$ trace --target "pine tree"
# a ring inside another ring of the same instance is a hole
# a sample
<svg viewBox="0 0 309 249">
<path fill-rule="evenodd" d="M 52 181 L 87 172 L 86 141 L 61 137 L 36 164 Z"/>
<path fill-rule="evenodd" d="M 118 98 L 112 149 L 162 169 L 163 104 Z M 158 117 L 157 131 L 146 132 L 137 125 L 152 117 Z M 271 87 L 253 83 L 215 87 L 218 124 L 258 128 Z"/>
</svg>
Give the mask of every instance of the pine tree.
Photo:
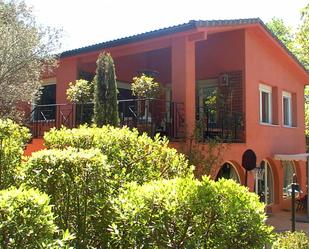
<svg viewBox="0 0 309 249">
<path fill-rule="evenodd" d="M 114 63 L 112 58 L 109 53 L 104 52 L 100 54 L 96 63 L 97 63 L 96 75 L 94 79 L 94 123 L 99 126 L 102 126 L 108 124 L 115 126 L 119 125 L 118 107 L 117 98 L 117 85 L 116 80 Z"/>
</svg>

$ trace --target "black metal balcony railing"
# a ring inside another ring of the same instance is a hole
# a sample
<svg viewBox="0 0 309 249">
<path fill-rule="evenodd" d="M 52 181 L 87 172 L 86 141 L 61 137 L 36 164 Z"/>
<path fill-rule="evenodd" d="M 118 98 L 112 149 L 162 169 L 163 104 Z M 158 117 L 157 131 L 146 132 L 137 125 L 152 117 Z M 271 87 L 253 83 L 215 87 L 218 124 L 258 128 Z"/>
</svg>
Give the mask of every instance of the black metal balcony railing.
<svg viewBox="0 0 309 249">
<path fill-rule="evenodd" d="M 126 100 L 119 100 L 119 111 L 120 125 L 132 128 L 136 128 L 141 132 L 146 132 L 150 135 L 153 136 L 158 133 L 173 139 L 181 138 L 184 134 L 183 104 L 174 102 L 156 99 L 145 99 L 141 100 L 135 99 L 130 99 Z M 45 131 L 47 131 L 54 127 L 59 128 L 62 126 L 73 128 L 83 124 L 91 124 L 93 113 L 93 103 L 88 103 L 86 104 L 66 104 L 44 105 L 38 105 L 34 107 L 29 118 L 29 126 L 34 138 L 42 137 Z"/>
<path fill-rule="evenodd" d="M 202 107 L 198 107 L 196 111 L 197 116 L 196 119 L 198 139 L 205 142 L 206 140 L 217 138 L 223 142 L 227 142 L 240 143 L 245 141 L 244 124 L 244 114 L 240 112 L 233 112 L 223 108 L 221 109 L 210 108 L 206 106 Z"/>
</svg>

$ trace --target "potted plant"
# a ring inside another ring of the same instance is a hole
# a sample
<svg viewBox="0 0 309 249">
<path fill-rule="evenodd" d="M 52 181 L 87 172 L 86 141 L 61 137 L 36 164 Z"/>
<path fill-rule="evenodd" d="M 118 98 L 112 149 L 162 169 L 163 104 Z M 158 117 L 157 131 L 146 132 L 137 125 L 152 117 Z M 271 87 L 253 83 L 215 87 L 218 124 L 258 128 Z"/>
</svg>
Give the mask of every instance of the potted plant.
<svg viewBox="0 0 309 249">
<path fill-rule="evenodd" d="M 66 92 L 68 101 L 72 103 L 80 106 L 79 111 L 80 111 L 79 116 L 79 123 L 83 123 L 84 111 L 84 105 L 92 101 L 93 95 L 93 83 L 83 79 L 80 79 L 69 83 L 69 87 Z"/>
<path fill-rule="evenodd" d="M 141 103 L 141 100 L 145 99 L 145 106 L 143 120 L 147 121 L 151 121 L 151 114 L 149 111 L 149 103 L 150 99 L 156 98 L 158 95 L 160 91 L 160 85 L 159 83 L 155 81 L 153 77 L 150 77 L 144 74 L 142 74 L 142 75 L 138 77 L 134 77 L 133 80 L 131 88 L 132 88 L 132 94 L 138 98 L 138 102 Z"/>
</svg>

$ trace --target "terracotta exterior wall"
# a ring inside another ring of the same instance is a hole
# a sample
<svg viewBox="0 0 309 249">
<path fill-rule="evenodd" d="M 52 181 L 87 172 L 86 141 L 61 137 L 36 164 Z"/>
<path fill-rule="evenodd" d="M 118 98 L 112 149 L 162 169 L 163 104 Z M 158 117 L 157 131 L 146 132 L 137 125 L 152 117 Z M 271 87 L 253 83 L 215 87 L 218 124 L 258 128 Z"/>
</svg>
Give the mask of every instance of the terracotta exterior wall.
<svg viewBox="0 0 309 249">
<path fill-rule="evenodd" d="M 67 103 L 68 102 L 66 96 L 66 90 L 68 87 L 68 83 L 70 82 L 74 82 L 78 77 L 78 67 L 77 60 L 74 56 L 73 58 L 69 58 L 61 59 L 57 70 L 56 81 L 57 86 L 56 87 L 56 103 L 59 104 Z"/>
<path fill-rule="evenodd" d="M 280 162 L 273 160 L 274 154 L 296 154 L 305 152 L 304 121 L 304 86 L 305 82 L 295 68 L 281 51 L 255 30 L 248 30 L 245 34 L 245 87 L 246 139 L 247 137 L 245 146 L 232 144 L 230 151 L 225 154 L 226 161 L 234 159 L 238 164 L 241 163 L 241 156 L 245 149 L 250 148 L 256 152 L 258 165 L 265 158 L 270 164 L 273 177 L 274 187 L 274 199 L 273 210 L 279 209 L 286 205 L 282 197 L 283 179 L 283 170 Z M 265 84 L 271 86 L 273 90 L 272 98 L 273 106 L 273 120 L 274 125 L 267 125 L 261 124 L 259 119 L 260 113 L 259 84 Z M 282 91 L 287 91 L 293 94 L 294 106 L 293 123 L 297 123 L 297 127 L 288 128 L 283 126 L 282 103 Z M 296 163 L 296 172 L 302 189 L 305 190 L 305 182 L 306 178 L 305 167 L 304 163 Z M 249 186 L 252 191 L 254 188 L 254 175 L 251 171 L 249 174 Z M 215 176 L 219 168 L 213 172 Z M 238 167 L 239 172 L 244 170 Z"/>
<path fill-rule="evenodd" d="M 192 133 L 195 127 L 196 107 L 196 80 L 216 78 L 223 73 L 229 73 L 233 90 L 232 109 L 245 112 L 245 143 L 231 144 L 224 155 L 223 162 L 212 170 L 211 174 L 214 179 L 224 162 L 230 162 L 235 168 L 243 185 L 245 180 L 245 172 L 241 165 L 242 154 L 247 149 L 255 150 L 257 157 L 258 164 L 266 158 L 270 164 L 274 179 L 274 202 L 273 209 L 279 209 L 285 205 L 282 198 L 283 172 L 280 162 L 273 160 L 274 154 L 293 154 L 305 152 L 304 121 L 304 86 L 306 77 L 285 53 L 261 31 L 261 27 L 243 27 L 232 31 L 207 33 L 207 30 L 190 33 L 176 34 L 112 48 L 110 50 L 115 62 L 117 79 L 126 82 L 131 82 L 133 77 L 141 70 L 154 70 L 159 72 L 158 81 L 164 84 L 171 84 L 173 101 L 184 103 L 184 117 L 188 134 Z M 56 75 L 57 89 L 56 95 L 57 103 L 66 103 L 66 90 L 69 82 L 77 79 L 79 71 L 82 70 L 94 72 L 98 51 L 61 59 Z M 260 124 L 259 117 L 260 108 L 259 99 L 259 84 L 265 84 L 272 87 L 273 115 L 274 125 L 266 125 Z M 293 128 L 287 128 L 283 126 L 282 115 L 282 91 L 290 92 L 292 96 Z M 303 190 L 306 178 L 304 164 L 297 164 L 296 171 Z M 249 172 L 248 178 L 249 188 L 254 191 L 254 172 Z M 37 143 L 34 148 L 43 148 L 42 143 Z M 26 154 L 33 150 L 29 147 Z M 177 147 L 177 142 L 173 146 Z M 208 146 L 204 144 L 202 148 Z"/>
<path fill-rule="evenodd" d="M 305 152 L 304 119 L 304 85 L 307 83 L 301 75 L 299 71 L 288 58 L 286 54 L 282 53 L 275 44 L 271 43 L 267 38 L 255 29 L 243 31 L 237 31 L 209 36 L 207 41 L 204 41 L 197 44 L 198 52 L 196 56 L 197 60 L 196 67 L 196 75 L 197 79 L 202 79 L 214 77 L 223 72 L 234 70 L 242 70 L 243 80 L 243 97 L 242 101 L 246 117 L 245 121 L 246 143 L 240 144 L 229 144 L 229 150 L 224 153 L 224 157 L 222 163 L 213 169 L 211 173 L 212 177 L 215 178 L 224 162 L 231 162 L 238 173 L 241 183 L 245 184 L 245 170 L 241 167 L 242 155 L 246 149 L 251 149 L 256 152 L 258 166 L 263 159 L 268 161 L 270 165 L 273 177 L 274 189 L 274 203 L 271 205 L 273 212 L 287 207 L 288 201 L 283 199 L 283 181 L 284 175 L 282 166 L 280 162 L 273 159 L 275 154 L 296 154 Z M 260 124 L 260 106 L 259 85 L 263 83 L 272 87 L 273 121 L 274 125 L 268 125 Z M 283 90 L 292 93 L 292 107 L 293 127 L 289 128 L 283 126 L 282 103 L 282 94 Z M 306 187 L 306 168 L 304 163 L 299 162 L 295 162 L 296 173 L 302 190 L 305 191 Z M 254 171 L 248 173 L 248 185 L 252 192 L 254 190 L 255 178 Z M 207 145 L 203 145 L 204 151 L 207 151 Z M 239 102 L 235 106 L 241 106 Z"/>
<path fill-rule="evenodd" d="M 259 161 L 266 157 L 271 157 L 275 153 L 287 154 L 304 153 L 305 149 L 304 124 L 304 83 L 293 69 L 280 54 L 276 53 L 276 49 L 272 48 L 270 44 L 260 37 L 253 30 L 246 33 L 246 111 L 247 117 L 246 121 L 247 129 L 247 145 L 257 151 Z M 261 125 L 259 121 L 259 83 L 268 85 L 276 88 L 277 95 L 277 99 L 273 99 L 276 103 L 278 119 L 278 125 Z M 282 106 L 282 91 L 287 91 L 296 95 L 297 99 L 297 127 L 289 128 L 283 127 Z"/>
<path fill-rule="evenodd" d="M 196 43 L 196 78 L 197 80 L 217 77 L 220 73 L 224 72 L 244 70 L 245 60 L 244 54 L 245 48 L 244 30 L 239 30 L 237 31 L 233 31 L 208 35 L 207 40 L 201 41 Z"/>
<path fill-rule="evenodd" d="M 238 31 L 233 31 L 208 35 L 207 40 L 201 41 L 196 43 L 196 80 L 200 80 L 212 78 L 218 78 L 220 74 L 227 73 L 229 78 L 229 83 L 231 88 L 227 89 L 227 87 L 221 87 L 221 92 L 223 93 L 232 92 L 229 100 L 233 111 L 240 112 L 244 112 L 244 87 L 245 59 L 245 30 L 236 30 Z"/>
</svg>

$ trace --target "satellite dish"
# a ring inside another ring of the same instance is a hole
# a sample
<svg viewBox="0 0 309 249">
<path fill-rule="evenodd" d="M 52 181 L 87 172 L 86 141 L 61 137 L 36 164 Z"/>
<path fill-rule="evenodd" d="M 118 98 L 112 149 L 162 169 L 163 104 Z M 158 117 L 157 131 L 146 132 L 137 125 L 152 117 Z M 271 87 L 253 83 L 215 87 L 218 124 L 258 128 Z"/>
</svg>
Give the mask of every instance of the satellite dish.
<svg viewBox="0 0 309 249">
<path fill-rule="evenodd" d="M 254 151 L 250 149 L 248 149 L 243 153 L 242 160 L 242 166 L 247 170 L 245 171 L 250 171 L 256 168 L 256 162 L 257 160 L 256 155 Z"/>
</svg>

